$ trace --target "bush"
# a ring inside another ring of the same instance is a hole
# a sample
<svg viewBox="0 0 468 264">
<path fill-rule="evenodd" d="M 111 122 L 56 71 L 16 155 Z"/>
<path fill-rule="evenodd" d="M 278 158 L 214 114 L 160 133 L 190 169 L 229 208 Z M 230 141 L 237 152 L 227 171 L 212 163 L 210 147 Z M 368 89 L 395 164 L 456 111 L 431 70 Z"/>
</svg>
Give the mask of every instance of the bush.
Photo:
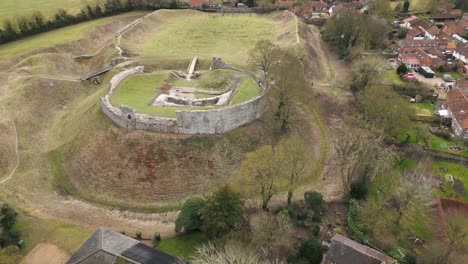
<svg viewBox="0 0 468 264">
<path fill-rule="evenodd" d="M 321 230 L 319 225 L 316 225 L 314 228 L 313 233 L 316 238 L 320 233 L 320 229 Z"/>
<path fill-rule="evenodd" d="M 306 208 L 304 208 L 300 203 L 296 202 L 292 202 L 288 207 L 288 213 L 291 218 L 292 219 L 298 221 L 298 222 L 306 220 L 309 212 Z"/>
<path fill-rule="evenodd" d="M 298 256 L 298 260 L 304 260 L 308 261 L 304 263 L 307 263 L 313 264 L 316 263 L 320 263 L 322 259 L 322 253 L 323 255 L 321 244 L 319 240 L 314 237 L 312 237 L 302 243 L 299 249 Z"/>
<path fill-rule="evenodd" d="M 305 201 L 310 208 L 314 210 L 321 211 L 322 208 L 324 203 L 323 196 L 318 192 L 315 191 L 311 192 L 306 192 L 304 193 L 304 197 Z"/>
<path fill-rule="evenodd" d="M 152 239 L 153 245 L 157 245 L 161 240 L 161 236 L 159 232 L 156 232 L 153 236 L 153 241 Z"/>
<path fill-rule="evenodd" d="M 141 231 L 137 231 L 136 234 L 137 239 L 141 239 L 142 237 L 142 232 Z"/>
<path fill-rule="evenodd" d="M 192 197 L 187 199 L 183 205 L 181 211 L 178 216 L 175 225 L 176 223 L 175 232 L 179 232 L 183 229 L 186 231 L 194 231 L 201 230 L 202 223 L 201 214 L 201 209 L 205 206 L 206 202 L 203 198 L 197 197 Z"/>
<path fill-rule="evenodd" d="M 246 223 L 245 211 L 243 202 L 240 197 L 240 194 L 234 191 L 228 186 L 226 185 L 215 192 L 208 198 L 204 207 L 201 211 L 202 226 L 201 228 L 204 233 L 211 237 L 221 237 L 232 231 L 234 229 Z"/>
<path fill-rule="evenodd" d="M 397 68 L 397 73 L 400 74 L 404 74 L 408 72 L 409 71 L 406 65 L 403 64 L 401 65 Z"/>
<path fill-rule="evenodd" d="M 405 255 L 404 259 L 404 263 L 409 264 L 416 264 L 417 262 L 417 260 L 416 255 L 413 254 L 409 252 Z"/>
<path fill-rule="evenodd" d="M 358 200 L 367 198 L 366 197 L 368 192 L 368 188 L 367 184 L 363 181 L 356 181 L 358 182 L 353 182 L 350 187 L 350 197 Z"/>
</svg>

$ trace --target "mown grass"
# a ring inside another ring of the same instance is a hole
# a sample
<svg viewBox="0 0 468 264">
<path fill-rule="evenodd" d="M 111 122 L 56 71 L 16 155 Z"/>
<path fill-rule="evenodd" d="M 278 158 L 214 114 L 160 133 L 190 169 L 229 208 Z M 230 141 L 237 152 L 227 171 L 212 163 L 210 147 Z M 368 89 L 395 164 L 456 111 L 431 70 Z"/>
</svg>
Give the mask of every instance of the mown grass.
<svg viewBox="0 0 468 264">
<path fill-rule="evenodd" d="M 233 14 L 225 15 L 204 13 L 195 11 L 163 10 L 154 14 L 137 27 L 144 30 L 147 34 L 130 34 L 122 43 L 125 49 L 139 54 L 145 57 L 156 57 L 163 60 L 171 60 L 190 59 L 193 55 L 203 59 L 210 59 L 214 57 L 221 57 L 227 62 L 239 65 L 247 65 L 249 52 L 259 40 L 268 39 L 275 41 L 282 34 L 287 33 L 286 37 L 276 41 L 290 44 L 295 41 L 296 27 L 295 20 L 290 18 L 288 22 L 269 20 L 268 16 L 252 14 Z"/>
<path fill-rule="evenodd" d="M 140 112 L 155 116 L 170 118 L 175 118 L 178 110 L 201 110 L 223 108 L 221 107 L 162 107 L 149 105 L 151 101 L 158 93 L 160 88 L 165 80 L 169 80 L 170 76 L 169 73 L 154 73 L 152 74 L 139 74 L 126 78 L 117 88 L 111 98 L 111 103 L 115 106 L 124 105 L 129 106 Z M 177 79 L 171 82 L 173 85 L 194 87 L 194 84 L 198 84 L 197 88 L 211 90 L 223 90 L 228 88 L 226 85 L 231 81 L 228 73 L 233 71 L 217 71 L 206 75 L 208 77 L 201 78 L 200 81 L 189 81 Z M 243 73 L 243 80 L 230 105 L 241 103 L 253 98 L 261 93 L 261 89 L 253 79 Z M 237 72 L 233 74 L 239 75 Z M 213 95 L 207 96 L 212 97 Z"/>
<path fill-rule="evenodd" d="M 242 82 L 236 93 L 233 98 L 230 104 L 233 105 L 248 101 L 258 95 L 262 92 L 262 90 L 253 79 L 249 78 L 245 78 Z"/>
<path fill-rule="evenodd" d="M 65 0 L 67 1 L 59 0 L 0 0 L 0 16 L 3 22 L 4 19 L 13 19 L 20 16 L 29 16 L 35 11 L 40 11 L 46 18 L 50 18 L 56 13 L 59 8 L 65 9 L 69 14 L 78 14 L 84 5 L 82 0 Z M 93 3 L 100 2 L 97 0 L 87 0 L 86 2 L 92 5 Z"/>
<path fill-rule="evenodd" d="M 0 59 L 18 55 L 22 53 L 30 52 L 38 49 L 50 47 L 81 39 L 85 34 L 98 26 L 121 19 L 124 17 L 133 16 L 141 13 L 139 12 L 133 12 L 117 16 L 99 19 L 70 26 L 59 29 L 34 36 L 30 37 L 6 44 L 0 46 Z"/>
<path fill-rule="evenodd" d="M 439 175 L 445 183 L 446 188 L 446 192 L 443 192 L 440 190 L 437 191 L 437 195 L 444 197 L 454 198 L 458 198 L 468 202 L 468 168 L 461 164 L 454 163 L 441 161 L 437 161 L 432 163 L 432 167 L 435 174 Z M 445 181 L 445 176 L 450 173 L 454 178 L 459 180 L 463 183 L 465 190 L 462 195 L 457 194 L 452 187 L 451 183 Z"/>
<path fill-rule="evenodd" d="M 419 102 L 421 103 L 416 103 L 412 104 L 416 111 L 416 115 L 425 116 L 432 116 L 435 109 L 435 105 L 429 102 Z"/>
<path fill-rule="evenodd" d="M 430 146 L 433 150 L 446 152 L 461 155 L 467 157 L 468 157 L 468 149 L 466 145 L 462 142 L 453 141 L 442 138 L 435 135 L 431 135 L 430 142 Z M 453 145 L 457 145 L 465 148 L 465 150 L 461 151 L 453 151 L 448 148 Z"/>
<path fill-rule="evenodd" d="M 157 248 L 167 253 L 178 257 L 187 260 L 191 260 L 191 259 L 196 251 L 197 247 L 201 246 L 208 241 L 207 237 L 201 233 L 193 233 L 191 234 L 177 236 L 172 238 L 164 239 L 157 245 Z"/>
<path fill-rule="evenodd" d="M 73 254 L 91 234 L 90 232 L 79 228 L 73 225 L 50 219 L 42 219 L 30 216 L 25 212 L 19 214 L 17 221 L 16 227 L 20 233 L 22 238 L 25 242 L 26 247 L 24 251 L 28 252 L 34 248 L 38 243 L 50 243 L 55 245 L 69 254 Z"/>
<path fill-rule="evenodd" d="M 222 91 L 227 89 L 229 84 L 232 82 L 233 77 L 237 76 L 239 77 L 243 75 L 243 74 L 228 70 L 218 69 L 219 70 L 214 70 L 204 73 L 197 79 L 193 79 L 189 81 L 184 79 L 176 79 L 170 82 L 173 86 L 192 87 L 207 90 L 213 90 Z"/>
</svg>

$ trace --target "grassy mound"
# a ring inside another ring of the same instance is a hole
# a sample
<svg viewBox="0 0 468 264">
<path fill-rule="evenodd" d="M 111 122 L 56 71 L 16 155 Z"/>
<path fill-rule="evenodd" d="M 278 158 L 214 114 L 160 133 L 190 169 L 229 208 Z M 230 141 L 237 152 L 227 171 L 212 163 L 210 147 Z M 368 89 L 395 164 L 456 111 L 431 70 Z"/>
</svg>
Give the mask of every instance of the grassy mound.
<svg viewBox="0 0 468 264">
<path fill-rule="evenodd" d="M 241 79 L 240 85 L 233 97 L 230 105 L 238 104 L 249 100 L 260 94 L 262 91 L 255 81 L 247 75 L 242 73 L 226 70 L 215 70 L 202 75 L 199 80 L 195 80 L 189 81 L 176 78 L 169 73 L 138 74 L 126 78 L 117 88 L 111 98 L 111 102 L 114 106 L 123 105 L 132 107 L 138 112 L 146 113 L 154 116 L 169 117 L 176 117 L 176 111 L 181 110 L 194 110 L 213 109 L 213 107 L 158 107 L 150 105 L 152 99 L 169 87 L 179 86 L 194 87 L 206 90 L 214 90 L 223 91 L 227 90 L 234 79 Z M 215 95 L 202 94 L 206 97 L 211 97 Z M 202 97 L 198 94 L 197 97 Z"/>
<path fill-rule="evenodd" d="M 243 14 L 227 15 L 205 13 L 187 10 L 182 11 L 162 10 L 154 13 L 125 36 L 122 45 L 126 51 L 163 63 L 167 61 L 188 60 L 195 55 L 204 60 L 209 60 L 213 57 L 222 57 L 225 61 L 238 65 L 245 65 L 248 60 L 248 52 L 253 48 L 257 41 L 264 39 L 269 39 L 282 46 L 288 46 L 296 42 L 296 23 L 291 13 L 281 13 L 287 15 L 271 17 L 271 16 Z"/>
</svg>

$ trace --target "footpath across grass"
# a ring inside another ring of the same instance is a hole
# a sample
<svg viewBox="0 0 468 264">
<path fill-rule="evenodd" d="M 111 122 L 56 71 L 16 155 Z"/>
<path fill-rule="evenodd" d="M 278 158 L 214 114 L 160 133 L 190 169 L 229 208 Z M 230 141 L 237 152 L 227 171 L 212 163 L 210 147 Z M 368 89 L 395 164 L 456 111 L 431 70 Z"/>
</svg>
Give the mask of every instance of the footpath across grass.
<svg viewBox="0 0 468 264">
<path fill-rule="evenodd" d="M 191 260 L 195 253 L 197 248 L 201 246 L 208 241 L 207 237 L 201 233 L 194 233 L 190 234 L 178 236 L 172 238 L 164 239 L 158 244 L 156 248 L 169 254 L 176 256 L 185 260 Z"/>
</svg>

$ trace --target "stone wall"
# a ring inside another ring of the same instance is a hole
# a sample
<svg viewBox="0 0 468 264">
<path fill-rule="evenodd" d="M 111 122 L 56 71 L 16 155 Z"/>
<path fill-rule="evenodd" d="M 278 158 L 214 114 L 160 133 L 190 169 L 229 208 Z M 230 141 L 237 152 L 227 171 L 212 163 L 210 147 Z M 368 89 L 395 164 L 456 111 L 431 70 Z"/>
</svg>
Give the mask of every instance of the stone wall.
<svg viewBox="0 0 468 264">
<path fill-rule="evenodd" d="M 221 109 L 195 110 L 189 110 L 190 108 L 176 112 L 176 118 L 168 118 L 156 117 L 141 113 L 137 113 L 131 107 L 125 106 L 113 106 L 110 102 L 110 98 L 119 83 L 129 76 L 143 71 L 144 67 L 140 66 L 122 72 L 114 76 L 110 81 L 110 88 L 106 96 L 100 98 L 102 111 L 117 125 L 129 131 L 139 129 L 164 132 L 190 134 L 215 134 L 224 133 L 251 122 L 259 118 L 266 109 L 266 89 L 262 86 L 263 92 L 258 96 L 246 102 Z"/>
</svg>

